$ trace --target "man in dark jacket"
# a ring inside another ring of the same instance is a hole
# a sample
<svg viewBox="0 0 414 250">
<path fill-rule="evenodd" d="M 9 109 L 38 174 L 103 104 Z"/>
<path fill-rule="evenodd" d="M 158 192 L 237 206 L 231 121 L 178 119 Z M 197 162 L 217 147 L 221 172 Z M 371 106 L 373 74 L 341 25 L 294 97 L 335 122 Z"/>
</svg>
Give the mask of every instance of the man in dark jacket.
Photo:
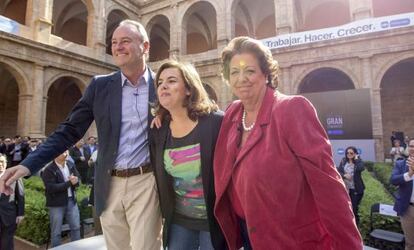
<svg viewBox="0 0 414 250">
<path fill-rule="evenodd" d="M 88 178 L 88 170 L 89 168 L 88 164 L 88 160 L 90 157 L 89 153 L 87 153 L 84 147 L 84 143 L 83 139 L 81 139 L 71 148 L 69 150 L 69 155 L 71 156 L 80 175 L 82 184 L 86 184 L 89 183 Z"/>
<path fill-rule="evenodd" d="M 400 217 L 401 221 L 401 225 L 404 232 L 406 249 L 414 249 L 414 194 L 413 190 L 414 169 L 414 139 L 410 139 L 408 145 L 409 158 L 405 160 L 397 160 L 393 169 L 390 180 L 391 183 L 399 187 L 398 192 L 398 196 L 395 202 L 394 209 Z"/>
<path fill-rule="evenodd" d="M 51 246 L 54 247 L 61 244 L 61 229 L 63 222 L 63 218 L 65 218 L 70 227 L 71 233 L 70 233 L 72 242 L 80 239 L 80 223 L 79 210 L 76 201 L 76 196 L 75 189 L 79 184 L 79 174 L 74 165 L 70 162 L 66 160 L 68 152 L 66 151 L 60 155 L 51 163 L 47 166 L 42 174 L 42 178 L 45 185 L 46 205 L 49 209 L 49 213 L 51 229 Z"/>
<path fill-rule="evenodd" d="M 11 195 L 0 194 L 0 250 L 14 250 L 14 242 L 13 238 L 18 224 L 23 220 L 24 216 L 24 199 L 23 184 L 20 178 L 18 181 L 14 183 L 14 193 Z M 0 155 L 0 177 L 6 168 L 7 162 L 4 156 Z"/>
</svg>

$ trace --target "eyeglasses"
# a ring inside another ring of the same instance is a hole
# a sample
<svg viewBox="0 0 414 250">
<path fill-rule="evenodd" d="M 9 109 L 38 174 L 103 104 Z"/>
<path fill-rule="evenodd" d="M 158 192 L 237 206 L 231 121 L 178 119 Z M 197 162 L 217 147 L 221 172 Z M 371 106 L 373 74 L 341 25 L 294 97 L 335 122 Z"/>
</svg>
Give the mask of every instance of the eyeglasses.
<svg viewBox="0 0 414 250">
<path fill-rule="evenodd" d="M 354 155 L 354 152 L 347 152 L 347 155 Z"/>
</svg>

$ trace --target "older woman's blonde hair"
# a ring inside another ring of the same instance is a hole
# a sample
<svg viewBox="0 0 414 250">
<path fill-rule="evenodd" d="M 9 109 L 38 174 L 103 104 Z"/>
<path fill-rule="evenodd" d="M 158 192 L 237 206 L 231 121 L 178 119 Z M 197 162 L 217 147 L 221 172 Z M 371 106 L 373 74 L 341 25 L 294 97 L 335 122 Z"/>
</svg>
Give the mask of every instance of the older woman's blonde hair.
<svg viewBox="0 0 414 250">
<path fill-rule="evenodd" d="M 194 67 L 190 64 L 186 64 L 173 60 L 169 60 L 161 65 L 157 72 L 155 79 L 155 83 L 157 88 L 160 75 L 165 69 L 174 68 L 178 69 L 184 82 L 186 88 L 190 94 L 186 96 L 183 105 L 187 110 L 187 114 L 190 119 L 194 121 L 197 120 L 198 117 L 206 115 L 219 109 L 216 103 L 210 99 L 207 92 L 203 86 L 199 75 Z M 155 115 L 159 115 L 164 118 L 170 119 L 170 115 L 168 111 L 157 101 L 154 108 L 153 113 Z"/>
<path fill-rule="evenodd" d="M 278 85 L 278 77 L 279 69 L 278 62 L 273 59 L 270 49 L 258 40 L 249 37 L 244 36 L 240 37 L 237 37 L 231 40 L 229 44 L 224 48 L 221 55 L 222 61 L 222 75 L 225 80 L 229 82 L 230 68 L 230 62 L 233 57 L 238 54 L 247 53 L 254 55 L 257 59 L 260 66 L 261 71 L 267 78 L 267 85 L 275 89 Z"/>
</svg>

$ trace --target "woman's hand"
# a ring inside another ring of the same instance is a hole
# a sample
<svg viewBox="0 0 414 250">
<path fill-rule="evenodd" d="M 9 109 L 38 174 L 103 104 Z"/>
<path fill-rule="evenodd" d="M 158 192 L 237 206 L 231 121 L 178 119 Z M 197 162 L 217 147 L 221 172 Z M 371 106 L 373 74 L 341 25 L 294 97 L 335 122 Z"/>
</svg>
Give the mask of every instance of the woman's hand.
<svg viewBox="0 0 414 250">
<path fill-rule="evenodd" d="M 150 128 L 153 128 L 155 126 L 158 130 L 161 127 L 162 123 L 162 117 L 160 115 L 156 115 L 158 116 L 155 116 L 153 120 L 151 121 Z"/>
<path fill-rule="evenodd" d="M 348 180 L 352 180 L 352 176 L 349 174 L 344 174 L 344 178 L 346 178 Z"/>
</svg>

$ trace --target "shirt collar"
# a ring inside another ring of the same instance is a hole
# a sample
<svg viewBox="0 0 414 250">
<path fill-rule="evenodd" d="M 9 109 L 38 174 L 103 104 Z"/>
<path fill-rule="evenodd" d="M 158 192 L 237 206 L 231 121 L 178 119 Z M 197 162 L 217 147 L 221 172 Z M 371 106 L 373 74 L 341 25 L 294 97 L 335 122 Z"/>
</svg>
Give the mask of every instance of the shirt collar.
<svg viewBox="0 0 414 250">
<path fill-rule="evenodd" d="M 146 84 L 148 82 L 149 78 L 149 71 L 147 66 L 144 71 L 143 75 L 141 75 L 138 79 L 138 83 L 140 83 L 142 78 L 144 79 L 144 84 Z M 123 88 L 126 82 L 127 84 L 127 82 L 131 85 L 132 85 L 125 75 L 124 75 L 121 70 L 121 85 Z"/>
<path fill-rule="evenodd" d="M 66 165 L 66 163 L 63 165 L 60 164 L 55 161 L 54 161 L 57 166 L 61 169 L 63 169 Z"/>
</svg>

